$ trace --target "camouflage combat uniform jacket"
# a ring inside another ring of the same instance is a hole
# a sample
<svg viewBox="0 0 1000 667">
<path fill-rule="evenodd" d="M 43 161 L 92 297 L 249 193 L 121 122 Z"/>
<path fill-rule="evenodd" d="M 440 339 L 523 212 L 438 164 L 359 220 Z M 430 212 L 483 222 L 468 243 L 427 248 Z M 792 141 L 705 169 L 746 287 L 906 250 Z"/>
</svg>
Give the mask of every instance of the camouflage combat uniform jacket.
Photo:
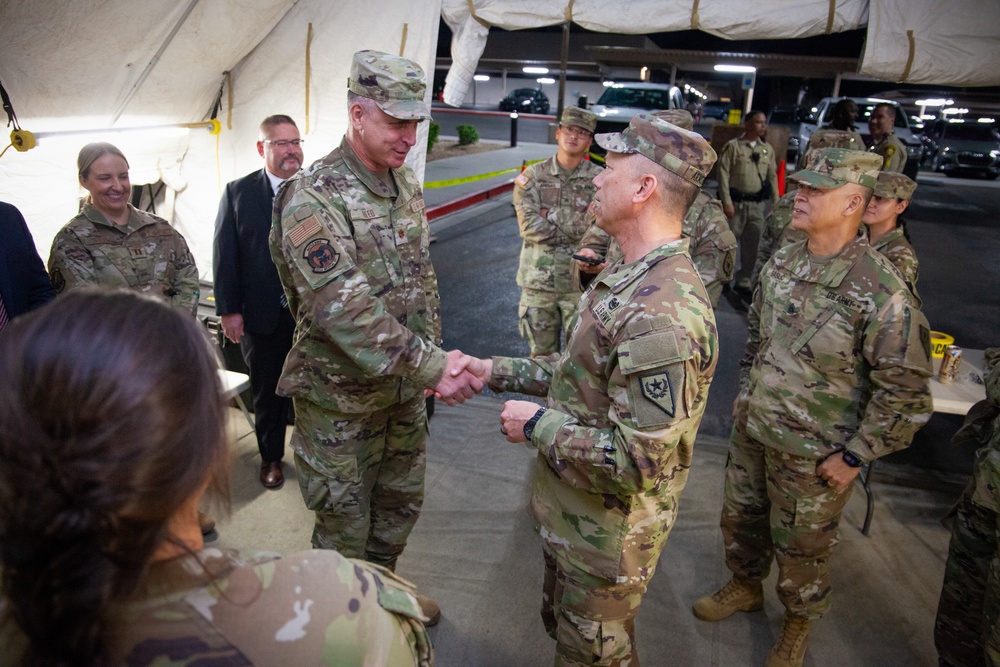
<svg viewBox="0 0 1000 667">
<path fill-rule="evenodd" d="M 778 198 L 777 189 L 776 166 L 774 150 L 764 139 L 758 139 L 753 147 L 743 136 L 731 140 L 723 147 L 717 165 L 717 176 L 719 188 L 719 197 L 724 205 L 733 205 L 732 192 L 734 190 L 744 195 L 759 193 L 762 189 L 767 188 L 762 201 L 772 201 Z M 757 161 L 752 158 L 756 153 Z"/>
<path fill-rule="evenodd" d="M 554 157 L 530 166 L 515 181 L 513 200 L 522 240 L 522 247 L 516 281 L 523 288 L 556 293 L 571 293 L 577 290 L 570 276 L 573 269 L 571 257 L 590 225 L 586 213 L 596 189 L 592 181 L 602 169 L 586 159 L 570 172 L 560 167 Z"/>
<path fill-rule="evenodd" d="M 686 239 L 663 245 L 631 264 L 615 263 L 600 274 L 588 288 L 563 354 L 529 359 L 495 358 L 490 386 L 499 391 L 517 391 L 546 397 L 548 409 L 534 429 L 531 445 L 540 452 L 533 476 L 530 512 L 543 540 L 559 561 L 615 583 L 643 582 L 657 561 L 677 512 L 677 501 L 690 467 L 695 436 L 702 418 L 717 359 L 717 331 L 713 311 L 687 252 Z"/>
<path fill-rule="evenodd" d="M 375 565 L 345 558 L 330 550 L 303 551 L 281 558 L 267 554 L 244 558 L 231 551 L 209 548 L 193 555 L 153 564 L 136 599 L 120 608 L 120 627 L 112 634 L 122 642 L 118 649 L 121 658 L 112 664 L 161 665 L 223 664 L 234 666 L 273 665 L 378 665 L 422 667 L 432 664 L 433 652 L 411 584 Z M 12 622 L 0 627 L 0 664 L 16 664 L 15 656 L 24 650 L 24 639 Z"/>
<path fill-rule="evenodd" d="M 761 444 L 802 457 L 821 459 L 840 449 L 848 449 L 867 462 L 907 446 L 915 432 L 929 419 L 932 409 L 929 381 L 931 371 L 929 326 L 898 273 L 882 255 L 873 250 L 861 232 L 837 256 L 823 260 L 811 259 L 804 241 L 779 250 L 763 271 L 748 317 L 749 338 L 741 367 L 741 403 L 745 404 L 746 432 Z"/>
<path fill-rule="evenodd" d="M 424 212 L 424 195 L 412 170 L 405 166 L 390 171 L 399 191 L 395 198 L 383 182 L 366 168 L 345 140 L 337 149 L 284 183 L 276 199 L 269 247 L 296 323 L 295 337 L 278 386 L 279 395 L 302 398 L 325 409 L 344 414 L 367 414 L 413 398 L 426 386 L 433 386 L 441 379 L 446 363 L 446 354 L 438 347 L 441 335 L 437 281 L 429 253 L 429 230 Z"/>
<path fill-rule="evenodd" d="M 52 243 L 48 268 L 52 284 L 58 293 L 83 285 L 97 285 L 105 287 L 125 288 L 162 298 L 181 310 L 192 314 L 196 313 L 199 291 L 199 273 L 184 238 L 164 219 L 129 206 L 129 221 L 123 228 L 111 222 L 91 204 L 85 204 L 81 212 L 57 233 Z"/>
<path fill-rule="evenodd" d="M 715 308 L 722 293 L 723 285 L 733 278 L 737 240 L 729 226 L 719 200 L 712 198 L 708 193 L 701 191 L 688 211 L 682 223 L 682 234 L 688 238 L 691 258 Z M 621 251 L 616 242 L 605 232 L 595 225 L 591 225 L 580 244 L 580 248 L 590 248 L 610 263 L 621 257 Z"/>
<path fill-rule="evenodd" d="M 984 444 L 977 452 L 973 470 L 971 497 L 972 502 L 1000 515 L 1000 348 L 988 348 L 984 354 L 984 376 L 986 399 L 976 404 L 970 412 L 962 428 L 955 436 L 956 440 L 969 438 Z"/>
<path fill-rule="evenodd" d="M 869 150 L 883 156 L 883 162 L 882 171 L 903 172 L 907 158 L 907 152 L 905 147 L 894 132 L 890 132 L 880 141 L 872 144 L 869 148 Z"/>
<path fill-rule="evenodd" d="M 921 302 L 916 287 L 919 270 L 919 265 L 915 250 L 906 238 L 902 226 L 897 226 L 897 228 L 876 242 L 872 247 L 886 257 L 902 275 L 908 288 L 914 296 L 919 307 Z"/>
</svg>

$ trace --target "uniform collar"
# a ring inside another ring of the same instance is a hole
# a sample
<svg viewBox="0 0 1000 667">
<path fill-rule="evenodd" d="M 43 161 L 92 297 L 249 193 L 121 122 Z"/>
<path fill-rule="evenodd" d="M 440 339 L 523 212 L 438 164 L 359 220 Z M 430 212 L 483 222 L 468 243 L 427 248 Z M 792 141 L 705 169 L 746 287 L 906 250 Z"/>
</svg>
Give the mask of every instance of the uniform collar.
<svg viewBox="0 0 1000 667">
<path fill-rule="evenodd" d="M 621 258 L 605 273 L 598 282 L 603 284 L 609 288 L 611 292 L 618 293 L 643 276 L 657 263 L 669 257 L 688 252 L 689 242 L 687 237 L 683 237 L 677 240 L 663 245 L 651 251 L 638 260 L 627 264 Z"/>
<path fill-rule="evenodd" d="M 806 240 L 778 251 L 772 260 L 775 265 L 789 272 L 802 281 L 814 283 L 833 288 L 838 287 L 849 272 L 870 247 L 866 233 L 859 229 L 857 235 L 833 258 L 820 264 L 811 262 Z M 793 247 L 799 251 L 791 250 Z"/>
<path fill-rule="evenodd" d="M 877 243 L 871 244 L 874 249 L 880 250 L 899 238 L 903 237 L 903 228 L 897 225 L 897 227 L 880 239 Z"/>
<path fill-rule="evenodd" d="M 142 227 L 154 222 L 143 217 L 139 213 L 131 204 L 127 204 L 129 211 L 129 219 L 127 224 L 123 227 L 118 226 L 109 220 L 91 203 L 86 203 L 83 208 L 82 213 L 90 222 L 107 227 L 128 233 Z"/>
<path fill-rule="evenodd" d="M 345 136 L 340 145 L 341 153 L 347 166 L 369 191 L 380 197 L 388 199 L 393 198 L 393 194 L 382 180 L 367 168 L 347 141 Z M 399 192 L 398 197 L 400 201 L 407 201 L 414 194 L 410 185 L 403 174 L 403 168 L 398 169 L 390 169 L 389 172 L 394 179 Z"/>
</svg>

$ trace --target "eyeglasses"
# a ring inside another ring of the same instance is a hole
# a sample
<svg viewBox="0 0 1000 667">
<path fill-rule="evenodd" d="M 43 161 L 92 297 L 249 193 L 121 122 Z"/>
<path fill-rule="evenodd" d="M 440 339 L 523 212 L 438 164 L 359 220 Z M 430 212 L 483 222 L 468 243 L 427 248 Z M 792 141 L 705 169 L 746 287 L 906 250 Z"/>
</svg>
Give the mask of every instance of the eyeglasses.
<svg viewBox="0 0 1000 667">
<path fill-rule="evenodd" d="M 572 136 L 580 137 L 585 138 L 589 138 L 593 136 L 593 133 L 585 129 L 574 126 L 559 126 L 563 131 Z"/>
<path fill-rule="evenodd" d="M 263 140 L 263 143 L 268 143 L 278 147 L 283 148 L 289 146 L 297 147 L 304 143 L 305 139 L 298 139 L 294 140 Z"/>
</svg>

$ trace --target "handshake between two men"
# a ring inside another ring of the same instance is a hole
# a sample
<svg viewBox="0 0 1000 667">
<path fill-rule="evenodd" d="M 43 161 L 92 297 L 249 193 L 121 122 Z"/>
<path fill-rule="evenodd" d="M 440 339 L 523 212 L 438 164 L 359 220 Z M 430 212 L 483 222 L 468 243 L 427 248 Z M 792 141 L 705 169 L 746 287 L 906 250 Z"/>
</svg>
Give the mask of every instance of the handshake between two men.
<svg viewBox="0 0 1000 667">
<path fill-rule="evenodd" d="M 450 406 L 461 403 L 482 391 L 483 387 L 489 384 L 492 373 L 493 363 L 491 359 L 480 359 L 457 350 L 452 350 L 447 353 L 447 363 L 444 374 L 433 389 L 427 388 L 426 395 L 433 395 Z M 540 406 L 532 401 L 510 400 L 505 403 L 500 415 L 501 431 L 511 443 L 525 442 L 524 427 L 526 423 L 538 410 Z"/>
</svg>

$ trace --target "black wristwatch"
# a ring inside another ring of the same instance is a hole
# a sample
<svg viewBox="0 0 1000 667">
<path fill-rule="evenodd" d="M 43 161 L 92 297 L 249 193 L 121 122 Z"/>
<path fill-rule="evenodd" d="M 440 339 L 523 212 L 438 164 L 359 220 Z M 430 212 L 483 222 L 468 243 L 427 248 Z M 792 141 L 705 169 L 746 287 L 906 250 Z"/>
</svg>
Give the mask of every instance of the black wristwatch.
<svg viewBox="0 0 1000 667">
<path fill-rule="evenodd" d="M 845 463 L 851 467 L 858 468 L 862 466 L 863 464 L 862 460 L 854 453 L 846 449 L 842 451 L 842 457 Z"/>
<path fill-rule="evenodd" d="M 524 435 L 528 441 L 531 441 L 533 432 L 535 427 L 542 416 L 547 410 L 547 408 L 542 407 L 524 424 L 523 431 Z"/>
</svg>

